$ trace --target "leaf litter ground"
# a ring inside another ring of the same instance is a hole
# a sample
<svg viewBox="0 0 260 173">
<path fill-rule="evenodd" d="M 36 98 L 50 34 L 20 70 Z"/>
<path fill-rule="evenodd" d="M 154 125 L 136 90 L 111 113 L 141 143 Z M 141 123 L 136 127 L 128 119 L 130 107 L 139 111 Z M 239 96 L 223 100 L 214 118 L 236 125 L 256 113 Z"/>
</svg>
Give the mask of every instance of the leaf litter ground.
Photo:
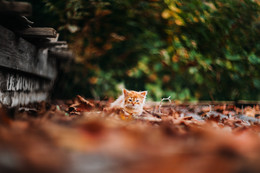
<svg viewBox="0 0 260 173">
<path fill-rule="evenodd" d="M 83 172 L 98 173 L 146 173 L 165 172 L 190 173 L 207 173 L 232 172 L 236 173 L 249 172 L 260 173 L 260 144 L 259 106 L 237 107 L 233 105 L 192 105 L 147 103 L 141 117 L 126 117 L 120 109 L 116 110 L 102 111 L 110 103 L 97 101 L 88 101 L 79 96 L 73 101 L 57 101 L 53 104 L 43 102 L 29 107 L 21 107 L 17 109 L 0 108 L 0 172 L 52 172 L 79 173 Z"/>
</svg>

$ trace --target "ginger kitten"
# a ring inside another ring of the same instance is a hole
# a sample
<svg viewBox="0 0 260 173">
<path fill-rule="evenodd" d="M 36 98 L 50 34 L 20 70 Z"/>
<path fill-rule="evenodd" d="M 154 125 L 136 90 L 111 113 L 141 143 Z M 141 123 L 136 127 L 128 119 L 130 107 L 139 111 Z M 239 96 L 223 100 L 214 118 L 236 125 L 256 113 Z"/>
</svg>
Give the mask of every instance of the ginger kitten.
<svg viewBox="0 0 260 173">
<path fill-rule="evenodd" d="M 123 90 L 123 94 L 116 100 L 110 105 L 110 108 L 121 108 L 124 112 L 125 114 L 130 115 L 141 115 L 143 111 L 143 108 L 145 101 L 147 93 L 147 91 L 143 91 L 139 92 L 135 91 L 131 91 L 124 89 Z"/>
</svg>

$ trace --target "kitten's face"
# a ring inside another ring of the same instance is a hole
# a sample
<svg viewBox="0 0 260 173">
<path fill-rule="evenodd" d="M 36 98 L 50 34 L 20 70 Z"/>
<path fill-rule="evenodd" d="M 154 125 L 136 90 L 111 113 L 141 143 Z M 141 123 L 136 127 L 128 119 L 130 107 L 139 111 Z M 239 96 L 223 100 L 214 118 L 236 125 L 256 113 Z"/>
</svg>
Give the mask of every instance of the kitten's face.
<svg viewBox="0 0 260 173">
<path fill-rule="evenodd" d="M 143 103 L 144 104 L 147 92 L 147 91 L 138 92 L 134 91 L 129 91 L 125 89 L 123 89 L 124 99 L 124 105 L 125 107 L 133 109 L 137 109 L 143 107 Z"/>
</svg>

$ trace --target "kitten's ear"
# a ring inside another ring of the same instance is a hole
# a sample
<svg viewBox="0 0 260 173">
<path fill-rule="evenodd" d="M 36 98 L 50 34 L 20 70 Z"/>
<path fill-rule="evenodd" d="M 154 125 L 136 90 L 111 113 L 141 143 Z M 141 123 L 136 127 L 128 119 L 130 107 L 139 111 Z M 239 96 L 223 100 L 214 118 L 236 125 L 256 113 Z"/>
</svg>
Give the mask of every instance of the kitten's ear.
<svg viewBox="0 0 260 173">
<path fill-rule="evenodd" d="M 142 95 L 140 96 L 146 97 L 147 93 L 147 91 L 143 91 L 139 93 Z"/>
<path fill-rule="evenodd" d="M 123 95 L 126 96 L 128 95 L 128 91 L 125 89 L 121 90 L 123 91 Z"/>
</svg>

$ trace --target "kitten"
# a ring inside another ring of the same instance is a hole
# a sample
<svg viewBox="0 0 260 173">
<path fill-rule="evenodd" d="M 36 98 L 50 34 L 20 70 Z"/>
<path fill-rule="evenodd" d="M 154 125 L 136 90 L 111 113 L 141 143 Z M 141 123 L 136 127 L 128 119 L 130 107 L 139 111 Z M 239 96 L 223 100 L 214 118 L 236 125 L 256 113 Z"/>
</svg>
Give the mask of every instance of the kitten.
<svg viewBox="0 0 260 173">
<path fill-rule="evenodd" d="M 141 115 L 143 111 L 143 106 L 144 106 L 147 93 L 147 91 L 143 91 L 139 92 L 135 91 L 131 91 L 124 89 L 121 91 L 123 92 L 121 96 L 119 96 L 119 98 L 112 103 L 111 102 L 110 108 L 121 108 L 127 116 L 128 115 Z"/>
</svg>

